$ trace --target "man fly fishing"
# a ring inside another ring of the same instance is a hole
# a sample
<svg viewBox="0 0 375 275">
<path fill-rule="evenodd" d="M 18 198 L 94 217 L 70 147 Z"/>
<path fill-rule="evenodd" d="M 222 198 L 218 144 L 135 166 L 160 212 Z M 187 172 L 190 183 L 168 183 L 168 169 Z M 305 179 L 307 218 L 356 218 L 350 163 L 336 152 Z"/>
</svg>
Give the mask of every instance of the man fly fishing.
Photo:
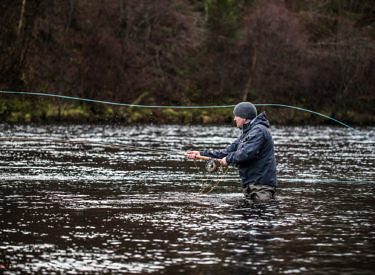
<svg viewBox="0 0 375 275">
<path fill-rule="evenodd" d="M 249 102 L 241 102 L 235 106 L 233 113 L 236 124 L 242 131 L 241 135 L 230 145 L 225 150 L 217 150 L 191 151 L 186 154 L 190 159 L 195 159 L 200 156 L 204 156 L 212 158 L 217 158 L 221 165 L 226 166 L 233 164 L 239 168 L 239 173 L 242 183 L 245 198 L 254 202 L 262 202 L 274 198 L 277 184 L 276 167 L 276 162 L 274 152 L 274 143 L 269 129 L 270 123 L 266 118 L 265 111 L 257 116 L 257 111 L 255 106 Z"/>
</svg>

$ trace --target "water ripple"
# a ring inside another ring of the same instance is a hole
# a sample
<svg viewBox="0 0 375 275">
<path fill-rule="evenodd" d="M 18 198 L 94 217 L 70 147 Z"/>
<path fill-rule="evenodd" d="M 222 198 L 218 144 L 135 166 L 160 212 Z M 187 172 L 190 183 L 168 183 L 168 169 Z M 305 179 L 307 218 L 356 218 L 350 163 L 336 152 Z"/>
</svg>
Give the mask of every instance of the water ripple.
<svg viewBox="0 0 375 275">
<path fill-rule="evenodd" d="M 261 274 L 278 273 L 371 274 L 373 270 L 375 231 L 374 187 L 375 181 L 375 143 L 361 136 L 341 128 L 327 127 L 272 127 L 277 160 L 279 184 L 276 200 L 270 203 L 251 205 L 244 203 L 237 171 L 233 167 L 213 192 L 206 194 L 197 193 L 204 186 L 211 187 L 217 176 L 208 175 L 209 183 L 203 185 L 201 176 L 191 161 L 183 158 L 178 152 L 208 148 L 223 148 L 240 133 L 234 127 L 159 125 L 126 126 L 112 125 L 51 125 L 45 126 L 0 124 L 0 137 L 44 138 L 80 140 L 137 146 L 174 151 L 172 155 L 80 145 L 18 141 L 0 143 L 0 184 L 1 234 L 0 249 L 1 253 L 0 272 L 5 273 L 183 273 L 248 273 Z M 374 128 L 362 129 L 371 135 Z M 205 162 L 198 162 L 202 173 Z"/>
</svg>

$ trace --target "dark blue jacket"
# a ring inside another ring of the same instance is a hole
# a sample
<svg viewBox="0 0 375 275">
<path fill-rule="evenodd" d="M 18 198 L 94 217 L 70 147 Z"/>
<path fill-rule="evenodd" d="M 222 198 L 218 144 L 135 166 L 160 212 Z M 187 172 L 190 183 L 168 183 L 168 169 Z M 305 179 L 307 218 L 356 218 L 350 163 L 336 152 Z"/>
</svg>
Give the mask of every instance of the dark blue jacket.
<svg viewBox="0 0 375 275">
<path fill-rule="evenodd" d="M 226 157 L 227 162 L 235 165 L 239 168 L 239 172 L 244 188 L 250 184 L 262 184 L 277 187 L 276 164 L 274 153 L 274 145 L 273 140 L 268 128 L 270 124 L 263 112 L 252 121 L 247 124 L 243 125 L 242 133 L 240 137 L 236 140 L 224 150 L 206 150 L 199 153 L 203 156 L 207 156 L 213 158 L 222 158 Z"/>
</svg>

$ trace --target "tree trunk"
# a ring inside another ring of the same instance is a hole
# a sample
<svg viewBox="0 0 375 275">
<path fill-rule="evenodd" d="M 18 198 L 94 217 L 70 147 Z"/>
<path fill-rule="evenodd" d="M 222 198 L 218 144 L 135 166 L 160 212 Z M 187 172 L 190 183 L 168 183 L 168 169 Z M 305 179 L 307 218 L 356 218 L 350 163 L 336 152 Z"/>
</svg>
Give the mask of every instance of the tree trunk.
<svg viewBox="0 0 375 275">
<path fill-rule="evenodd" d="M 248 100 L 248 96 L 251 85 L 255 74 L 256 63 L 257 59 L 258 38 L 258 37 L 257 36 L 254 42 L 254 51 L 252 60 L 252 64 L 248 80 L 245 87 L 243 94 L 242 101 L 246 101 Z"/>
<path fill-rule="evenodd" d="M 23 23 L 24 12 L 25 10 L 26 0 L 22 0 L 22 3 L 20 17 L 19 22 L 17 30 L 17 38 L 18 38 L 21 32 L 21 30 Z"/>
</svg>

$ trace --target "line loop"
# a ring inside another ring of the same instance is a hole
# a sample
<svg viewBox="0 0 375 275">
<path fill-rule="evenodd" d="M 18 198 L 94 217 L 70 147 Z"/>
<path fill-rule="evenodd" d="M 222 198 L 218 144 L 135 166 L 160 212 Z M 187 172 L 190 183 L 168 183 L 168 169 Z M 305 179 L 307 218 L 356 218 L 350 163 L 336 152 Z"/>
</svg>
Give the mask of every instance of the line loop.
<svg viewBox="0 0 375 275">
<path fill-rule="evenodd" d="M 131 104 L 121 103 L 117 103 L 115 102 L 98 100 L 83 98 L 54 94 L 37 92 L 15 91 L 0 91 L 0 94 L 8 94 L 29 95 L 40 96 L 53 97 L 65 99 L 75 100 L 89 102 L 104 104 L 120 106 L 141 108 L 170 109 L 203 109 L 226 108 L 232 108 L 236 105 L 223 105 L 201 106 L 178 106 L 148 105 Z M 325 118 L 333 121 L 349 129 L 353 130 L 367 138 L 369 138 L 366 134 L 354 128 L 343 122 L 331 117 L 318 112 L 295 106 L 288 105 L 282 104 L 271 103 L 269 104 L 253 104 L 256 106 L 260 106 L 281 107 L 288 108 L 311 113 Z"/>
</svg>

